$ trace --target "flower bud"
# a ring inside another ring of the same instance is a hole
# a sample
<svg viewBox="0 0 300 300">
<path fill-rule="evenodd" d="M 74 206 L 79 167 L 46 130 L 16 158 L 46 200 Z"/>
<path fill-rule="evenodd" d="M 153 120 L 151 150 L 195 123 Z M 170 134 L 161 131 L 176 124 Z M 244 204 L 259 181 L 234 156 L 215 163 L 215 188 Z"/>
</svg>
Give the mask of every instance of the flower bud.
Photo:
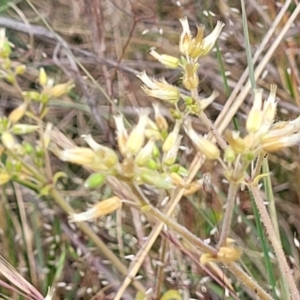
<svg viewBox="0 0 300 300">
<path fill-rule="evenodd" d="M 16 67 L 15 70 L 15 74 L 18 75 L 22 75 L 24 74 L 26 70 L 26 66 L 24 65 L 20 65 Z"/>
<path fill-rule="evenodd" d="M 82 136 L 88 144 L 94 151 L 100 163 L 97 167 L 101 170 L 108 170 L 115 166 L 118 162 L 118 157 L 114 150 L 113 150 L 108 147 L 103 146 L 99 144 L 93 139 L 91 135 L 82 135 Z"/>
<path fill-rule="evenodd" d="M 135 160 L 138 166 L 145 166 L 152 157 L 152 155 L 155 143 L 153 139 L 150 139 L 145 146 L 140 150 L 136 156 Z"/>
<path fill-rule="evenodd" d="M 184 18 L 179 19 L 180 22 L 182 26 L 183 30 L 180 36 L 179 47 L 181 53 L 186 56 L 187 54 L 188 56 L 193 46 L 191 31 L 190 30 L 188 20 L 185 16 Z"/>
<path fill-rule="evenodd" d="M 159 168 L 159 164 L 153 159 L 149 159 L 147 162 L 147 166 L 146 164 L 147 168 L 149 168 L 151 170 L 157 170 Z"/>
<path fill-rule="evenodd" d="M 226 246 L 220 248 L 218 254 L 217 253 L 218 261 L 226 263 L 234 262 L 240 259 L 242 253 L 241 250 L 233 246 Z"/>
<path fill-rule="evenodd" d="M 48 78 L 48 77 L 44 69 L 45 68 L 40 68 L 39 75 L 39 83 L 41 86 L 45 86 L 47 84 Z"/>
<path fill-rule="evenodd" d="M 174 164 L 177 158 L 178 151 L 180 146 L 181 138 L 182 140 L 182 135 L 178 135 L 176 140 L 174 144 L 169 151 L 165 152 L 163 156 L 163 163 L 168 166 L 170 166 Z"/>
<path fill-rule="evenodd" d="M 129 154 L 133 154 L 133 155 L 137 154 L 143 145 L 145 140 L 145 131 L 148 118 L 148 111 L 143 111 L 139 118 L 138 124 L 134 127 L 128 138 L 126 142 L 126 150 Z"/>
<path fill-rule="evenodd" d="M 189 186 L 185 188 L 184 194 L 185 196 L 192 195 L 198 191 L 202 189 L 202 183 L 198 181 L 194 181 L 188 185 Z"/>
<path fill-rule="evenodd" d="M 226 140 L 229 144 L 234 152 L 239 154 L 244 152 L 247 146 L 247 145 L 244 140 L 240 136 L 239 137 L 240 133 L 236 131 L 231 132 L 233 131 L 226 130 L 225 133 Z"/>
<path fill-rule="evenodd" d="M 8 74 L 5 76 L 5 80 L 6 79 L 8 83 L 13 84 L 15 83 L 16 79 L 15 74 Z"/>
<path fill-rule="evenodd" d="M 169 68 L 176 69 L 179 65 L 179 59 L 175 57 L 168 55 L 165 54 L 161 55 L 156 52 L 157 51 L 151 50 L 150 52 L 150 56 L 151 55 L 157 59 L 158 61 L 164 65 Z"/>
<path fill-rule="evenodd" d="M 186 89 L 190 90 L 197 89 L 198 87 L 199 82 L 199 78 L 197 74 L 197 71 L 199 66 L 196 62 L 196 64 L 193 64 L 189 63 L 184 66 L 184 70 L 183 75 L 182 82 Z"/>
<path fill-rule="evenodd" d="M 286 136 L 276 137 L 272 136 L 269 138 L 267 133 L 263 138 L 262 137 L 261 144 L 263 149 L 267 152 L 272 152 L 280 150 L 294 145 L 300 142 L 300 132 Z"/>
<path fill-rule="evenodd" d="M 146 73 L 142 72 L 136 76 L 145 84 L 142 88 L 146 94 L 152 97 L 156 98 L 172 103 L 177 103 L 180 98 L 180 93 L 178 89 L 174 86 L 168 83 L 163 79 L 158 80 L 160 81 L 154 79 L 150 79 Z"/>
<path fill-rule="evenodd" d="M 26 92 L 22 92 L 22 96 L 26 99 L 28 99 L 36 101 L 40 101 L 41 97 L 41 94 L 39 92 L 33 91 L 24 91 Z"/>
<path fill-rule="evenodd" d="M 80 147 L 76 147 L 76 148 L 67 149 L 63 150 L 56 150 L 54 151 L 57 156 L 63 161 L 67 161 L 73 163 L 81 165 L 92 166 L 96 167 L 95 166 L 95 162 L 97 161 L 97 157 L 94 151 L 93 151 L 89 148 Z"/>
<path fill-rule="evenodd" d="M 183 179 L 179 174 L 175 173 L 171 173 L 170 176 L 171 179 L 173 184 L 175 185 L 173 186 L 180 187 L 185 187 L 185 183 Z"/>
<path fill-rule="evenodd" d="M 19 135 L 31 133 L 36 131 L 39 127 L 40 126 L 24 124 L 18 124 L 20 123 L 13 125 L 11 130 L 13 134 Z"/>
<path fill-rule="evenodd" d="M 44 133 L 42 139 L 43 137 L 43 143 L 45 148 L 47 149 L 49 145 L 51 140 L 51 136 L 53 125 L 54 124 L 48 123 L 47 123 Z"/>
<path fill-rule="evenodd" d="M 263 133 L 268 131 L 272 125 L 274 121 L 276 114 L 277 103 L 276 100 L 276 94 L 277 86 L 273 84 L 270 87 L 270 93 L 268 99 L 264 102 L 263 107 L 263 121 L 262 128 L 260 128 L 260 132 L 262 132 Z"/>
<path fill-rule="evenodd" d="M 68 81 L 67 83 L 59 84 L 56 85 L 51 88 L 49 92 L 50 96 L 57 98 L 62 96 L 68 93 L 73 87 L 72 81 Z"/>
<path fill-rule="evenodd" d="M 3 144 L 7 149 L 12 150 L 13 150 L 16 144 L 13 136 L 11 133 L 5 131 L 5 132 L 2 133 L 1 138 Z"/>
<path fill-rule="evenodd" d="M 72 222 L 76 222 L 89 221 L 97 218 L 111 213 L 116 210 L 120 208 L 122 204 L 120 198 L 116 197 L 112 197 L 110 198 L 102 201 L 92 207 L 85 212 L 76 214 L 71 214 L 69 217 L 69 221 Z"/>
<path fill-rule="evenodd" d="M 234 151 L 231 146 L 228 146 L 225 150 L 224 158 L 226 162 L 232 163 L 235 160 L 236 156 L 235 152 Z"/>
<path fill-rule="evenodd" d="M 11 123 L 15 123 L 19 121 L 23 116 L 25 113 L 27 109 L 27 105 L 25 102 L 16 108 L 10 113 L 8 118 Z"/>
<path fill-rule="evenodd" d="M 218 20 L 217 24 L 211 34 L 210 34 L 204 38 L 201 47 L 201 54 L 200 52 L 199 56 L 204 56 L 208 54 L 212 49 L 214 46 L 216 41 L 220 34 L 222 30 L 222 29 L 225 25 L 223 22 L 219 21 Z"/>
<path fill-rule="evenodd" d="M 163 130 L 167 130 L 168 128 L 168 124 L 166 119 L 161 113 L 160 109 L 160 105 L 157 103 L 153 103 L 153 105 L 155 116 L 155 120 L 158 127 L 161 131 Z"/>
<path fill-rule="evenodd" d="M 168 135 L 164 143 L 163 144 L 162 149 L 164 153 L 168 152 L 175 144 L 176 146 L 176 140 L 177 142 L 181 123 L 181 121 L 180 120 L 176 120 L 176 122 L 172 132 Z"/>
<path fill-rule="evenodd" d="M 170 171 L 173 172 L 177 173 L 178 174 L 183 177 L 187 177 L 189 175 L 189 171 L 185 168 L 178 164 L 174 164 L 176 165 L 172 165 L 170 168 Z"/>
<path fill-rule="evenodd" d="M 208 107 L 219 95 L 219 93 L 218 92 L 214 90 L 212 94 L 209 97 L 202 99 L 197 100 L 197 103 L 200 110 L 202 111 Z"/>
<path fill-rule="evenodd" d="M 0 185 L 3 185 L 7 183 L 10 179 L 10 175 L 7 173 L 0 173 Z"/>
<path fill-rule="evenodd" d="M 91 174 L 85 182 L 84 185 L 85 188 L 94 189 L 92 188 L 97 188 L 101 186 L 102 186 L 105 181 L 106 177 L 104 174 L 100 173 L 93 173 L 95 174 Z"/>
<path fill-rule="evenodd" d="M 253 133 L 257 132 L 261 128 L 263 121 L 264 115 L 263 117 L 262 106 L 262 89 L 254 90 L 254 96 L 253 105 L 248 115 L 246 123 L 246 128 L 248 132 L 253 132 Z"/>
<path fill-rule="evenodd" d="M 128 138 L 128 134 L 123 121 L 123 116 L 121 115 L 116 115 L 118 116 L 113 116 L 116 126 L 116 131 L 118 146 L 119 149 L 121 154 L 124 155 L 126 154 L 126 142 Z"/>
<path fill-rule="evenodd" d="M 171 179 L 163 176 L 159 173 L 153 170 L 145 170 L 141 172 L 140 178 L 143 183 L 151 185 L 161 189 L 171 189 L 173 186 Z"/>
<path fill-rule="evenodd" d="M 5 30 L 6 29 L 2 28 L 0 30 L 0 57 L 3 58 L 8 58 L 11 52 L 11 47 L 8 41 L 7 40 Z"/>
<path fill-rule="evenodd" d="M 26 142 L 23 144 L 23 148 L 26 154 L 32 154 L 34 150 L 33 146 L 28 142 Z"/>
<path fill-rule="evenodd" d="M 200 135 L 198 135 L 192 127 L 190 121 L 189 121 L 185 123 L 185 127 L 184 127 L 187 134 L 194 144 L 203 155 L 208 159 L 214 160 L 219 158 L 220 156 L 220 151 L 215 144 L 214 144 Z"/>
</svg>

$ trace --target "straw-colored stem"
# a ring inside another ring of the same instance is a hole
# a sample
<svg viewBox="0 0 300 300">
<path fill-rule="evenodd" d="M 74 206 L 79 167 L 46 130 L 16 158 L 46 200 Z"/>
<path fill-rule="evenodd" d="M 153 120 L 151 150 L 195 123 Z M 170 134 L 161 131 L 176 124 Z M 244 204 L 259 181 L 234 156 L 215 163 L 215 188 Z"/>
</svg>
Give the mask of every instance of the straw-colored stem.
<svg viewBox="0 0 300 300">
<path fill-rule="evenodd" d="M 223 109 L 223 113 L 221 113 L 215 123 L 219 133 L 221 134 L 226 128 L 241 105 L 248 94 L 251 87 L 249 79 L 242 89 L 239 95 L 235 95 L 230 97 L 231 101 L 227 101 L 228 104 Z M 282 41 L 285 35 L 291 27 L 300 12 L 300 5 L 299 3 L 289 17 L 285 23 L 283 28 L 279 31 L 278 36 L 274 40 L 266 53 L 263 58 L 258 65 L 255 70 L 255 78 L 257 79 L 261 75 L 265 68 L 265 67 L 270 60 L 272 56 Z M 287 9 L 289 6 L 284 6 L 283 8 Z M 237 89 L 236 92 L 240 91 L 240 89 Z M 271 29 L 274 31 L 274 28 Z"/>
<path fill-rule="evenodd" d="M 264 174 L 268 174 L 269 175 L 263 178 L 264 183 L 264 187 L 267 199 L 269 203 L 269 207 L 268 205 L 271 220 L 275 230 L 277 239 L 280 243 L 280 235 L 278 222 L 275 203 L 270 175 L 269 166 L 267 158 L 264 158 L 262 168 L 263 166 L 263 172 Z M 285 279 L 285 274 L 284 275 L 281 271 L 281 280 L 282 289 L 284 292 L 284 296 L 287 297 L 288 293 L 288 288 L 287 283 Z"/>
<path fill-rule="evenodd" d="M 250 277 L 235 263 L 229 263 L 225 265 L 229 270 L 230 272 L 234 274 L 236 278 L 246 286 L 253 292 L 256 294 L 257 298 L 254 299 L 268 300 L 272 300 L 273 298 L 268 294 Z"/>
<path fill-rule="evenodd" d="M 156 285 L 154 295 L 155 295 L 155 299 L 160 299 L 160 297 L 163 285 L 164 273 L 165 262 L 166 258 L 167 248 L 167 240 L 166 238 L 162 238 L 160 256 L 160 261 L 162 264 L 163 265 L 158 265 L 156 275 Z"/>
<path fill-rule="evenodd" d="M 223 222 L 221 232 L 220 240 L 218 244 L 218 248 L 219 248 L 226 245 L 226 241 L 229 235 L 230 231 L 233 214 L 236 196 L 238 191 L 239 185 L 238 183 L 232 182 L 231 181 L 229 188 L 227 200 L 226 205 L 225 213 L 223 218 Z"/>
<path fill-rule="evenodd" d="M 291 271 L 289 267 L 282 248 L 280 242 L 278 241 L 276 233 L 273 225 L 264 203 L 263 199 L 257 185 L 249 185 L 249 188 L 254 198 L 257 207 L 261 217 L 263 223 L 265 227 L 270 241 L 274 249 L 277 260 L 280 270 L 285 277 L 290 291 L 291 299 L 295 300 L 299 300 L 300 298 L 299 292 L 296 285 Z"/>
<path fill-rule="evenodd" d="M 132 266 L 129 271 L 127 276 L 115 297 L 114 300 L 120 300 L 125 290 L 139 270 L 143 262 L 154 243 L 161 232 L 163 228 L 164 224 L 163 222 L 158 222 L 154 227 L 149 235 L 148 239 L 145 243 L 137 253 L 136 256 L 136 260 L 132 264 Z M 171 200 L 164 212 L 165 216 L 171 216 L 174 210 L 177 206 L 181 199 L 184 193 L 184 188 L 174 191 L 174 196 Z M 186 182 L 188 184 L 192 181 L 202 164 L 205 158 L 196 156 L 193 161 L 191 165 L 190 174 Z"/>
<path fill-rule="evenodd" d="M 226 149 L 227 147 L 227 145 L 225 141 L 219 133 L 215 126 L 207 116 L 204 111 L 199 111 L 201 112 L 197 115 L 200 119 L 211 133 L 212 133 L 218 143 L 221 147 L 222 149 Z M 200 101 L 197 89 L 194 89 L 190 91 L 192 96 L 197 102 Z"/>
<path fill-rule="evenodd" d="M 77 225 L 94 243 L 97 247 L 112 264 L 118 271 L 124 275 L 128 275 L 128 271 L 126 267 L 117 257 L 105 244 L 95 233 L 86 223 L 77 223 Z M 51 189 L 50 194 L 58 205 L 67 213 L 70 214 L 70 213 L 74 213 L 74 211 L 71 206 L 67 203 L 56 189 Z M 142 284 L 136 281 L 131 282 L 137 290 L 143 293 L 145 293 L 145 289 L 142 285 Z"/>
<path fill-rule="evenodd" d="M 193 234 L 183 226 L 178 223 L 170 218 L 166 216 L 157 209 L 152 206 L 148 206 L 148 207 L 144 212 L 149 215 L 153 216 L 168 226 L 170 230 L 176 232 L 174 233 L 180 234 L 182 238 L 186 240 L 193 245 L 200 249 L 201 252 L 205 253 L 209 253 L 214 256 L 218 255 L 217 254 L 217 251 L 202 240 Z"/>
</svg>

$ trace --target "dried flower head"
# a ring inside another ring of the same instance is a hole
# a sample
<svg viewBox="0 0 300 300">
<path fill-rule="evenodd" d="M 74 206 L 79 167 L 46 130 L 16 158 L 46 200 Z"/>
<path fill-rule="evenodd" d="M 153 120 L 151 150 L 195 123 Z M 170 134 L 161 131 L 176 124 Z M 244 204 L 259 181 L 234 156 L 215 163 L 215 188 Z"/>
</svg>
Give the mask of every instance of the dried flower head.
<svg viewBox="0 0 300 300">
<path fill-rule="evenodd" d="M 219 21 L 218 21 L 216 26 L 212 32 L 207 37 L 203 38 L 204 32 L 204 25 L 197 26 L 197 34 L 195 38 L 192 37 L 190 30 L 188 21 L 186 17 L 180 19 L 182 26 L 183 30 L 180 37 L 179 48 L 181 53 L 192 58 L 197 59 L 208 54 L 212 49 L 225 24 Z"/>
<path fill-rule="evenodd" d="M 141 79 L 141 80 L 144 84 L 142 88 L 146 94 L 152 97 L 156 98 L 172 103 L 177 103 L 180 98 L 180 93 L 178 89 L 174 86 L 168 83 L 163 79 L 158 80 L 154 79 L 150 79 L 146 73 L 145 74 L 145 70 L 136 76 Z"/>
</svg>

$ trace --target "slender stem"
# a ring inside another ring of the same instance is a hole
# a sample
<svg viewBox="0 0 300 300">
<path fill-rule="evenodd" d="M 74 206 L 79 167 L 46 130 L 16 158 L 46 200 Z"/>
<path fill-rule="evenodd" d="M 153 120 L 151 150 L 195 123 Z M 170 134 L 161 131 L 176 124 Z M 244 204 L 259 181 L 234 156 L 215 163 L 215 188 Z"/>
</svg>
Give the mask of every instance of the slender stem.
<svg viewBox="0 0 300 300">
<path fill-rule="evenodd" d="M 155 299 L 160 299 L 161 292 L 162 290 L 164 274 L 164 269 L 166 261 L 167 245 L 167 239 L 164 237 L 162 237 L 162 239 L 160 251 L 160 261 L 162 264 L 163 265 L 158 265 L 156 274 L 157 279 L 156 280 L 155 295 Z"/>
<path fill-rule="evenodd" d="M 229 263 L 225 265 L 229 270 L 229 271 L 235 275 L 235 277 L 252 291 L 256 294 L 257 298 L 255 299 L 268 300 L 272 300 L 273 298 L 262 289 L 253 279 L 254 278 L 249 277 L 247 273 L 246 273 L 235 263 Z"/>
<path fill-rule="evenodd" d="M 254 172 L 253 170 L 253 174 L 251 174 L 251 176 L 253 180 L 260 174 L 262 165 L 264 160 L 264 157 L 266 153 L 260 153 L 256 162 Z"/>
<path fill-rule="evenodd" d="M 218 131 L 215 126 L 207 116 L 204 112 L 201 112 L 198 116 L 208 129 L 211 130 L 212 133 L 216 140 L 223 150 L 224 150 L 227 148 L 227 144 Z"/>
<path fill-rule="evenodd" d="M 225 141 L 221 135 L 218 131 L 215 126 L 207 116 L 204 111 L 200 109 L 200 114 L 199 112 L 198 116 L 207 128 L 207 129 L 211 131 L 219 145 L 220 145 L 222 149 L 226 149 L 227 147 L 227 145 Z M 191 91 L 191 95 L 194 100 L 196 100 L 196 104 L 197 103 L 200 101 L 199 98 L 198 90 L 196 89 L 192 89 Z"/>
<path fill-rule="evenodd" d="M 10 150 L 7 149 L 7 151 L 11 157 L 15 158 L 16 160 L 21 162 L 23 167 L 34 177 L 43 184 L 45 184 L 47 182 L 43 176 L 39 174 L 39 172 L 33 167 L 23 159 L 21 161 L 15 154 L 15 153 Z"/>
<path fill-rule="evenodd" d="M 226 205 L 225 214 L 223 218 L 223 222 L 221 232 L 220 240 L 218 244 L 218 248 L 219 248 L 226 245 L 226 241 L 229 235 L 233 214 L 236 196 L 238 191 L 239 185 L 239 184 L 234 182 L 230 182 L 230 183 L 227 200 Z"/>
<path fill-rule="evenodd" d="M 106 258 L 110 260 L 114 267 L 124 275 L 126 276 L 128 273 L 128 271 L 126 267 L 118 258 L 106 245 L 86 223 L 77 223 L 77 225 L 95 244 L 98 248 L 106 257 Z M 73 213 L 74 211 L 70 205 L 66 202 L 56 189 L 53 188 L 50 192 L 51 195 L 57 204 L 67 213 Z M 131 282 L 137 290 L 143 293 L 145 293 L 145 289 L 140 282 L 136 281 Z"/>
<path fill-rule="evenodd" d="M 269 215 L 265 206 L 259 190 L 257 186 L 249 185 L 249 190 L 251 191 L 258 209 L 261 216 L 262 221 L 265 227 L 270 241 L 274 249 L 277 259 L 279 267 L 281 272 L 285 277 L 290 290 L 290 294 L 293 300 L 299 300 L 300 298 L 299 292 L 296 285 L 291 271 L 289 267 L 282 248 L 280 243 L 277 238 L 275 230 Z"/>
<path fill-rule="evenodd" d="M 155 242 L 157 238 L 163 229 L 164 223 L 159 221 L 153 228 L 151 232 L 148 237 L 147 241 L 145 243 L 137 253 L 136 256 L 136 260 L 133 262 L 128 274 L 120 288 L 114 298 L 114 300 L 120 300 L 125 290 L 139 270 L 143 262 L 151 248 Z M 163 213 L 167 216 L 171 216 L 181 199 L 184 193 L 184 188 L 176 189 L 173 197 L 169 203 Z M 191 182 L 200 168 L 204 161 L 203 155 L 200 157 L 196 156 L 191 164 L 190 174 L 186 182 L 188 184 Z"/>
<path fill-rule="evenodd" d="M 178 234 L 179 234 L 185 239 L 193 245 L 199 248 L 201 252 L 205 253 L 209 253 L 216 256 L 217 255 L 217 251 L 202 240 L 193 234 L 183 226 L 178 223 L 167 216 L 151 205 L 147 210 L 143 211 L 147 214 L 153 216 L 165 224 L 173 231 Z"/>
<path fill-rule="evenodd" d="M 268 160 L 269 159 L 265 158 L 264 157 L 262 165 L 263 171 L 264 174 L 268 174 L 268 176 L 264 177 L 263 176 L 264 188 L 269 205 L 268 204 L 268 209 L 273 226 L 276 233 L 277 240 L 280 242 L 280 235 L 278 221 L 275 203 L 271 180 L 269 167 Z M 280 273 L 280 281 L 282 288 L 282 293 L 284 298 L 287 299 L 289 298 L 289 289 L 287 283 L 285 279 L 285 274 L 281 272 Z"/>
</svg>

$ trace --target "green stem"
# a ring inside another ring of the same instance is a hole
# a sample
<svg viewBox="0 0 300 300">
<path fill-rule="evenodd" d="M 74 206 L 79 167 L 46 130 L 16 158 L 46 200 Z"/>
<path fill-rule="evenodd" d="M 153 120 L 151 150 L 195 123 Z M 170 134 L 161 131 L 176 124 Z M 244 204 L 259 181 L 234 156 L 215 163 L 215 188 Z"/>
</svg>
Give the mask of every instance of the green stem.
<svg viewBox="0 0 300 300">
<path fill-rule="evenodd" d="M 254 198 L 261 217 L 263 223 L 265 227 L 270 241 L 274 249 L 277 259 L 280 270 L 282 274 L 284 274 L 285 278 L 290 290 L 290 294 L 293 300 L 299 300 L 300 298 L 299 292 L 297 288 L 296 284 L 291 271 L 289 267 L 282 248 L 280 243 L 278 239 L 271 220 L 264 203 L 263 199 L 257 186 L 249 185 L 249 189 L 251 192 Z"/>
<path fill-rule="evenodd" d="M 268 204 L 270 216 L 276 233 L 277 240 L 280 241 L 280 235 L 277 216 L 275 202 L 270 175 L 270 173 L 268 161 L 266 158 L 263 161 L 263 172 L 264 174 L 268 174 L 268 176 L 263 178 L 264 183 L 265 191 L 269 205 Z M 281 283 L 283 290 L 285 298 L 288 298 L 288 287 L 285 279 L 285 275 L 281 272 Z"/>
</svg>

